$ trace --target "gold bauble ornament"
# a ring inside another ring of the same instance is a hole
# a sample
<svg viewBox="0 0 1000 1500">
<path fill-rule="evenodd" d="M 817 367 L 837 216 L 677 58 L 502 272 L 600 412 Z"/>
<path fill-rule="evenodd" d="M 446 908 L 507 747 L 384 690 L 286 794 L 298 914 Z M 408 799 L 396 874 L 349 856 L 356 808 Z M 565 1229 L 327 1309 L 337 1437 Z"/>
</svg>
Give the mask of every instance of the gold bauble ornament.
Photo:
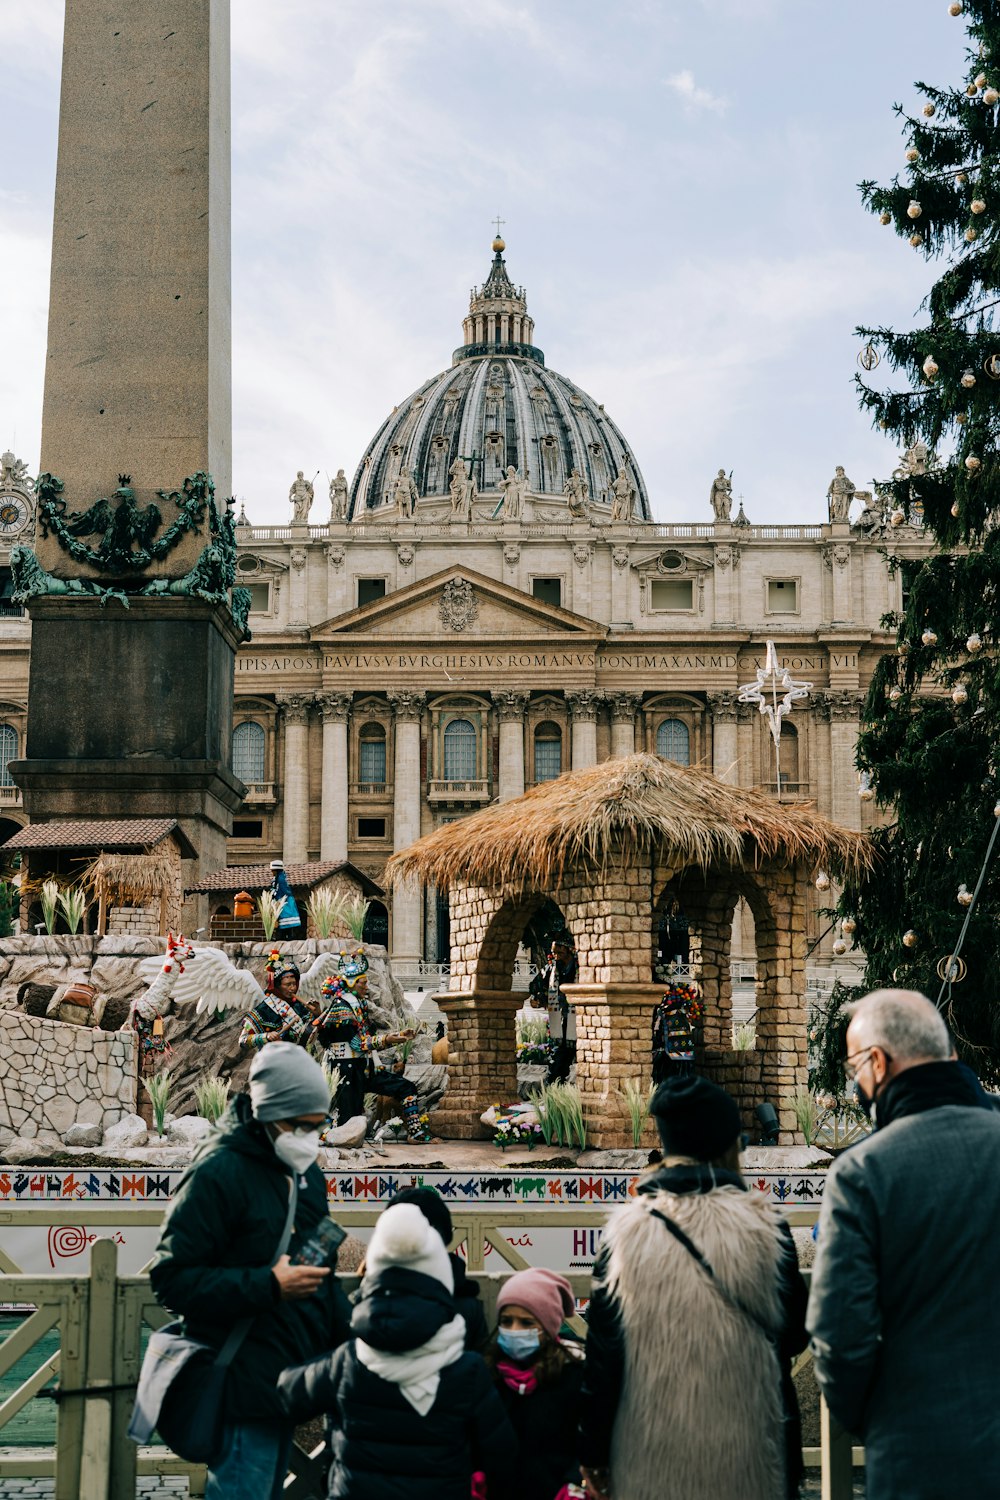
<svg viewBox="0 0 1000 1500">
<path fill-rule="evenodd" d="M 823 892 L 829 890 L 830 886 L 830 879 L 824 870 L 819 870 L 815 879 L 815 888 L 819 891 Z"/>
<path fill-rule="evenodd" d="M 966 172 L 957 172 L 954 179 L 956 184 L 963 185 L 968 181 Z"/>
<path fill-rule="evenodd" d="M 1000 99 L 1000 94 L 994 87 L 988 87 L 983 94 L 983 101 L 990 107 L 995 106 Z"/>
<path fill-rule="evenodd" d="M 948 11 L 951 16 L 956 17 L 962 14 L 963 7 L 959 0 L 952 0 L 952 3 L 949 4 Z"/>
<path fill-rule="evenodd" d="M 903 691 L 897 686 L 895 686 L 890 689 L 888 696 L 890 702 L 895 703 L 899 702 L 903 696 Z"/>
<path fill-rule="evenodd" d="M 889 225 L 892 221 L 892 215 L 887 211 L 883 211 L 880 215 L 880 223 L 884 226 Z"/>
<path fill-rule="evenodd" d="M 970 83 L 966 88 L 965 92 L 968 97 L 976 97 L 978 91 L 974 83 Z"/>
<path fill-rule="evenodd" d="M 934 104 L 930 102 L 924 104 L 922 111 L 923 115 L 928 118 L 932 118 L 936 112 L 936 108 Z"/>
<path fill-rule="evenodd" d="M 967 389 L 973 388 L 976 383 L 976 377 L 972 370 L 967 368 L 962 374 L 960 378 L 960 382 L 963 387 Z"/>
<path fill-rule="evenodd" d="M 932 355 L 928 355 L 922 365 L 923 372 L 926 378 L 933 379 L 939 372 L 939 366 Z"/>
<path fill-rule="evenodd" d="M 976 198 L 970 203 L 970 211 L 976 215 L 980 215 L 986 211 L 986 204 L 984 200 Z"/>
<path fill-rule="evenodd" d="M 932 647 L 937 644 L 938 638 L 937 633 L 929 626 L 923 630 L 921 637 L 922 644 L 926 647 Z"/>
<path fill-rule="evenodd" d="M 959 983 L 963 981 L 967 973 L 967 966 L 965 960 L 958 956 L 950 955 L 939 960 L 935 970 L 942 982 Z"/>
<path fill-rule="evenodd" d="M 906 162 L 914 163 L 920 159 L 920 154 L 918 148 L 912 147 L 906 151 L 905 156 Z"/>
<path fill-rule="evenodd" d="M 862 778 L 858 791 L 859 799 L 864 802 L 869 802 L 874 800 L 875 792 L 866 773 Z"/>
<path fill-rule="evenodd" d="M 968 891 L 967 887 L 964 883 L 959 886 L 957 894 L 957 902 L 964 907 L 968 907 L 972 904 L 974 897 L 973 893 Z"/>
<path fill-rule="evenodd" d="M 955 414 L 954 420 L 960 425 L 964 425 L 968 419 L 966 413 L 960 412 Z"/>
<path fill-rule="evenodd" d="M 905 518 L 905 512 L 901 509 L 896 508 L 892 511 L 890 517 L 890 526 L 897 527 L 903 525 Z"/>
<path fill-rule="evenodd" d="M 922 206 L 917 200 L 911 200 L 906 211 L 908 216 L 912 221 L 917 219 L 923 214 Z"/>
<path fill-rule="evenodd" d="M 967 243 L 974 243 L 978 238 L 978 232 L 974 227 L 970 226 L 965 230 L 964 237 Z"/>
<path fill-rule="evenodd" d="M 919 232 L 909 236 L 909 242 L 911 246 L 918 247 L 922 244 L 923 236 Z"/>
<path fill-rule="evenodd" d="M 841 956 L 847 953 L 848 949 L 848 945 L 846 941 L 842 939 L 836 939 L 832 944 L 832 951 L 835 956 Z"/>
<path fill-rule="evenodd" d="M 977 654 L 982 648 L 982 640 L 977 632 L 973 632 L 967 639 L 966 644 L 966 648 L 969 653 L 973 655 Z"/>
<path fill-rule="evenodd" d="M 953 518 L 958 518 L 960 514 L 960 507 L 957 501 L 952 504 L 950 511 Z"/>
<path fill-rule="evenodd" d="M 912 929 L 908 929 L 902 936 L 902 944 L 908 948 L 914 948 L 918 941 L 918 937 L 916 931 Z"/>
<path fill-rule="evenodd" d="M 965 467 L 971 472 L 977 471 L 981 466 L 981 460 L 975 455 L 970 454 L 965 460 Z"/>
<path fill-rule="evenodd" d="M 953 688 L 951 696 L 953 703 L 957 706 L 962 706 L 968 701 L 968 694 L 966 688 L 960 683 Z"/>
<path fill-rule="evenodd" d="M 985 372 L 991 379 L 1000 380 L 1000 356 L 994 353 L 987 357 L 984 363 L 983 368 Z"/>
<path fill-rule="evenodd" d="M 841 927 L 844 934 L 849 937 L 853 936 L 857 925 L 855 919 L 846 916 L 841 923 Z"/>
<path fill-rule="evenodd" d="M 986 74 L 981 72 L 977 76 L 975 80 L 975 85 L 978 90 L 984 88 L 987 82 Z"/>
</svg>

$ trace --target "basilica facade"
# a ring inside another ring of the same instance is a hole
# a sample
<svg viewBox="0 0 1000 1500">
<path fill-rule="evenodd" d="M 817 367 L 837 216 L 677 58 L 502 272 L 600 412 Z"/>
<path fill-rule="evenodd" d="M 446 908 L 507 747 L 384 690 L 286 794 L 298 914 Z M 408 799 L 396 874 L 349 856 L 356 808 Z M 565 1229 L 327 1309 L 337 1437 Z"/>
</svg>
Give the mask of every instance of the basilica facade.
<svg viewBox="0 0 1000 1500">
<path fill-rule="evenodd" d="M 569 770 L 639 749 L 710 767 L 721 777 L 814 805 L 848 827 L 864 827 L 873 805 L 860 799 L 853 759 L 860 713 L 875 662 L 894 641 L 878 622 L 901 605 L 908 570 L 929 548 L 919 528 L 894 524 L 838 469 L 827 489 L 818 459 L 815 498 L 804 497 L 800 525 L 755 525 L 733 501 L 724 470 L 693 500 L 688 522 L 656 523 L 637 456 L 603 406 L 545 364 L 522 289 L 510 282 L 499 238 L 486 283 L 474 289 L 452 364 L 392 409 L 350 480 L 339 470 L 326 499 L 299 473 L 291 486 L 289 524 L 260 527 L 242 512 L 237 525 L 239 583 L 251 592 L 251 632 L 236 661 L 232 768 L 249 788 L 229 845 L 230 864 L 347 859 L 378 881 L 387 855 L 441 824 Z M 6 453 L 0 483 L 0 835 L 25 821 L 7 765 L 23 751 L 31 624 L 10 595 L 9 546 L 31 537 L 33 491 L 23 465 Z M 384 921 L 395 962 L 402 966 L 448 959 L 447 893 L 404 887 L 386 893 Z M 809 688 L 784 721 L 778 753 L 758 708 L 738 702 L 739 691 L 765 665 L 766 642 L 774 641 L 778 665 Z"/>
</svg>

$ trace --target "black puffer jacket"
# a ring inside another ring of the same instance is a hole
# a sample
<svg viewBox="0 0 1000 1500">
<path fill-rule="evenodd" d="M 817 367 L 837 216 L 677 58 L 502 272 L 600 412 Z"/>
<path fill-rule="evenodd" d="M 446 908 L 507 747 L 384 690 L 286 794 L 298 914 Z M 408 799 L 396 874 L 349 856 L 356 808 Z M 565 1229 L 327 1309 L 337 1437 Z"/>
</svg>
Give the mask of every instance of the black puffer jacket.
<svg viewBox="0 0 1000 1500">
<path fill-rule="evenodd" d="M 484 1360 L 470 1351 L 442 1369 L 434 1404 L 421 1416 L 394 1384 L 373 1373 L 358 1360 L 354 1338 L 329 1356 L 283 1373 L 278 1389 L 287 1412 L 296 1422 L 326 1413 L 332 1456 L 328 1493 L 331 1500 L 469 1500 L 471 1473 L 483 1469 L 493 1482 L 505 1481 L 517 1444 Z M 417 1349 L 457 1315 L 454 1299 L 439 1283 L 416 1272 L 394 1268 L 363 1280 L 350 1331 L 372 1347 L 395 1354 Z"/>
<path fill-rule="evenodd" d="M 189 1334 L 219 1348 L 236 1322 L 252 1313 L 256 1319 L 230 1370 L 227 1386 L 226 1417 L 239 1422 L 272 1422 L 282 1419 L 275 1386 L 282 1368 L 310 1358 L 339 1344 L 347 1336 L 350 1308 L 332 1273 L 314 1295 L 301 1300 L 281 1301 L 271 1267 L 287 1215 L 290 1175 L 276 1156 L 266 1132 L 252 1117 L 248 1095 L 236 1095 L 224 1116 L 182 1178 L 168 1212 L 150 1274 L 153 1291 L 160 1304 L 183 1317 Z M 325 1179 L 315 1164 L 301 1177 L 290 1255 L 328 1214 Z"/>
<path fill-rule="evenodd" d="M 451 1252 L 449 1258 L 453 1271 L 455 1287 L 454 1294 L 456 1309 L 466 1322 L 466 1348 L 479 1353 L 484 1353 L 490 1341 L 490 1336 L 484 1308 L 481 1300 L 478 1283 L 468 1277 L 464 1261 L 458 1254 Z"/>
<path fill-rule="evenodd" d="M 518 1439 L 519 1451 L 516 1467 L 508 1481 L 490 1488 L 488 1500 L 554 1500 L 563 1486 L 571 1482 L 580 1484 L 580 1472 L 576 1457 L 579 1400 L 584 1368 L 582 1351 L 569 1346 L 567 1363 L 556 1383 L 538 1387 L 528 1394 L 521 1395 L 497 1375 L 497 1389 Z"/>
</svg>

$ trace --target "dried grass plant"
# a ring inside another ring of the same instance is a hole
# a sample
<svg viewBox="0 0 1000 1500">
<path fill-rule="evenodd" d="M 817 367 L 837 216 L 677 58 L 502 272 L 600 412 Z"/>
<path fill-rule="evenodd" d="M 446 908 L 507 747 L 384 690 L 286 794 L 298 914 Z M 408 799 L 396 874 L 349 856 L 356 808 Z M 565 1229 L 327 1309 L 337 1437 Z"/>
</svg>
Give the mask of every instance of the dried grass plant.
<svg viewBox="0 0 1000 1500">
<path fill-rule="evenodd" d="M 275 932 L 283 903 L 278 901 L 270 891 L 264 891 L 257 899 L 258 911 L 266 940 L 271 941 Z"/>
</svg>

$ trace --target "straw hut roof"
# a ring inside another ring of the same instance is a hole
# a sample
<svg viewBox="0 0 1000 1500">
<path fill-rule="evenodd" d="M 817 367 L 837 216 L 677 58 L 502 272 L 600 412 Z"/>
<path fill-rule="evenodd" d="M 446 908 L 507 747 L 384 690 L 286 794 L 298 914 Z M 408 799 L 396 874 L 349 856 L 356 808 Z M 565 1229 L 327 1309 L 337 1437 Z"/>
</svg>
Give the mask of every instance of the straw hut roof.
<svg viewBox="0 0 1000 1500">
<path fill-rule="evenodd" d="M 159 847 L 142 854 L 104 852 L 83 871 L 82 883 L 91 889 L 96 899 L 105 901 L 111 906 L 134 905 L 140 906 L 170 893 L 178 882 L 179 872 L 166 847 Z"/>
<path fill-rule="evenodd" d="M 873 855 L 867 837 L 848 831 L 804 805 L 780 803 L 767 795 L 723 782 L 705 770 L 681 765 L 645 753 L 606 761 L 537 785 L 521 796 L 439 828 L 389 858 L 384 880 L 411 877 L 445 886 L 458 883 L 493 889 L 519 889 L 557 886 L 566 870 L 582 867 L 598 875 L 621 864 L 622 850 L 655 851 L 657 859 L 669 865 L 752 867 L 763 858 L 782 857 L 790 864 L 805 861 L 846 873 L 869 864 Z"/>
</svg>

